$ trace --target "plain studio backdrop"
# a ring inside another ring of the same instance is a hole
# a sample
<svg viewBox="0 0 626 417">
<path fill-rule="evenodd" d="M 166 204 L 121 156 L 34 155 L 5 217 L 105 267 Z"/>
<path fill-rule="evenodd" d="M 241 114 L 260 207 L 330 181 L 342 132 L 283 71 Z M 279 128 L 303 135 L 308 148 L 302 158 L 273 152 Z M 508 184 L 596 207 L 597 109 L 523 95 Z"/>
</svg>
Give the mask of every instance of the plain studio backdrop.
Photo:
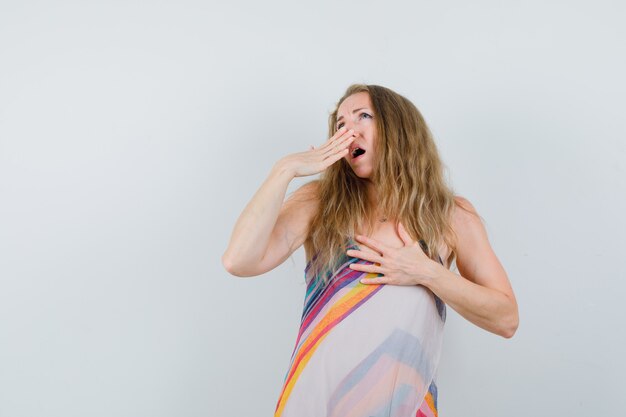
<svg viewBox="0 0 626 417">
<path fill-rule="evenodd" d="M 625 5 L 617 1 L 278 2 L 136 1 L 1 1 L 0 12 L 0 417 L 272 416 L 297 335 L 305 289 L 303 247 L 274 271 L 251 279 L 229 276 L 220 263 L 235 222 L 278 158 L 326 142 L 327 117 L 347 86 L 354 82 L 384 85 L 409 98 L 422 112 L 433 133 L 455 192 L 469 199 L 483 216 L 491 243 L 508 274 L 520 305 L 520 326 L 513 339 L 504 339 L 473 325 L 449 307 L 439 374 L 439 412 L 444 417 L 559 416 L 618 415 L 626 408 L 623 386 L 625 337 L 623 329 L 625 200 Z M 295 178 L 288 192 L 317 177 Z"/>
</svg>

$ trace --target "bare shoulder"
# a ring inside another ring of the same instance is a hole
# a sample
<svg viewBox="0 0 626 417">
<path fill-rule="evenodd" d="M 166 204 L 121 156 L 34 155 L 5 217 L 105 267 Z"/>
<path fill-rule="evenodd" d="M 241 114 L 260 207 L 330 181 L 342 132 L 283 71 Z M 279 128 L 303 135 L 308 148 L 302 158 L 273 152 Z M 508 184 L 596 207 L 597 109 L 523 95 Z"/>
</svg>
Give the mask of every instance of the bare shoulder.
<svg viewBox="0 0 626 417">
<path fill-rule="evenodd" d="M 319 180 L 315 180 L 303 184 L 289 195 L 283 205 L 280 212 L 275 229 L 276 233 L 287 237 L 289 242 L 290 247 L 294 250 L 298 247 L 303 244 L 308 234 L 309 224 L 317 209 L 319 202 Z"/>
<path fill-rule="evenodd" d="M 468 200 L 461 196 L 455 195 L 454 198 L 455 204 L 451 212 L 450 219 L 450 225 L 453 231 L 457 241 L 452 241 L 450 246 L 447 242 L 441 242 L 439 253 L 443 260 L 444 264 L 448 270 L 451 266 L 452 260 L 450 256 L 454 251 L 458 258 L 458 241 L 459 233 L 462 233 L 473 220 L 477 218 L 475 209 L 471 203 Z"/>
<path fill-rule="evenodd" d="M 482 219 L 474 205 L 465 197 L 456 195 L 454 198 L 456 203 L 452 215 L 452 227 L 456 236 L 456 244 L 455 251 L 457 254 L 457 265 L 464 260 L 458 258 L 463 257 L 463 252 L 468 254 L 468 248 L 474 247 L 475 248 L 481 247 L 485 250 L 485 244 L 488 240 L 487 234 Z"/>
<path fill-rule="evenodd" d="M 319 190 L 320 180 L 313 180 L 302 185 L 290 194 L 285 202 L 286 203 L 301 205 L 316 206 L 319 200 Z"/>
<path fill-rule="evenodd" d="M 482 220 L 476 209 L 472 203 L 466 198 L 462 196 L 456 195 L 454 198 L 456 203 L 453 216 L 453 225 L 461 227 L 466 226 L 464 227 L 475 225 L 476 222 L 482 223 Z"/>
<path fill-rule="evenodd" d="M 455 196 L 456 205 L 453 216 L 453 228 L 457 238 L 457 245 L 456 249 L 457 257 L 457 268 L 463 277 L 477 284 L 500 291 L 515 300 L 506 271 L 496 255 L 489 241 L 488 235 L 482 218 L 472 203 L 466 198 L 459 196 Z"/>
<path fill-rule="evenodd" d="M 320 181 L 321 180 L 317 179 L 308 182 L 299 187 L 296 191 L 311 196 L 316 196 L 319 190 L 320 185 Z"/>
</svg>

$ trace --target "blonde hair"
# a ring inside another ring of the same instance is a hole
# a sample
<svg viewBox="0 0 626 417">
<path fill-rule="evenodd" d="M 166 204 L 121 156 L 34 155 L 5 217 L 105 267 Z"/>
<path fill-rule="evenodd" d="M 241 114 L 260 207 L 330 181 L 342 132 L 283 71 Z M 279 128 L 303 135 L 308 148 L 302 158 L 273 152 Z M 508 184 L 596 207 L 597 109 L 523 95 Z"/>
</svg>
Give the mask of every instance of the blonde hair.
<svg viewBox="0 0 626 417">
<path fill-rule="evenodd" d="M 376 85 L 354 84 L 349 86 L 329 116 L 328 127 L 328 138 L 336 133 L 337 116 L 338 108 L 346 98 L 356 93 L 364 92 L 368 93 L 372 104 L 376 129 L 374 169 L 370 179 L 375 185 L 378 200 L 375 207 L 366 197 L 366 181 L 357 176 L 344 157 L 330 166 L 320 175 L 315 197 L 320 201 L 317 210 L 311 220 L 305 244 L 308 253 L 314 254 L 308 267 L 307 274 L 320 275 L 326 285 L 338 267 L 347 261 L 348 239 L 352 238 L 359 226 L 366 226 L 371 231 L 376 221 L 375 215 L 377 211 L 386 218 L 402 222 L 408 233 L 415 241 L 423 240 L 422 247 L 431 259 L 438 261 L 440 244 L 443 240 L 451 250 L 448 266 L 456 256 L 454 249 L 456 237 L 451 226 L 451 214 L 456 204 L 453 191 L 444 181 L 444 167 L 430 131 L 422 115 L 413 103 L 401 95 L 387 88 Z"/>
</svg>

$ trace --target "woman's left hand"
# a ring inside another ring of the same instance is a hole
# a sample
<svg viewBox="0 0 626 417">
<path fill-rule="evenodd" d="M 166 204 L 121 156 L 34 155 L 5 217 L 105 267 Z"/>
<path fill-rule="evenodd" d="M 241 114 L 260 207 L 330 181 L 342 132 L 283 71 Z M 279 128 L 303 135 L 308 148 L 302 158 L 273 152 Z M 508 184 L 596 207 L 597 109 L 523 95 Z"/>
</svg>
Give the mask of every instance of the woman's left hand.
<svg viewBox="0 0 626 417">
<path fill-rule="evenodd" d="M 398 234 L 404 243 L 404 247 L 398 248 L 390 247 L 376 240 L 360 235 L 356 236 L 357 240 L 377 252 L 377 254 L 358 250 L 348 250 L 345 254 L 375 263 L 371 265 L 367 265 L 354 263 L 349 265 L 351 269 L 372 273 L 382 274 L 384 276 L 360 280 L 361 283 L 370 284 L 415 285 L 423 285 L 431 279 L 436 277 L 438 269 L 441 265 L 428 257 L 424 252 L 418 242 L 412 239 L 402 224 L 398 223 Z"/>
</svg>

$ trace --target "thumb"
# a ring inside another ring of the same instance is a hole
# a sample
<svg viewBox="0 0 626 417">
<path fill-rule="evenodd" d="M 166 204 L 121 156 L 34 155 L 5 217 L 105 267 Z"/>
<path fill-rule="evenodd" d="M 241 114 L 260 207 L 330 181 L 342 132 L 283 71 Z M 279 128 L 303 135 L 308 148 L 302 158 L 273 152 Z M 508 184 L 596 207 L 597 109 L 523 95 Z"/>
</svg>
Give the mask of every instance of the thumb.
<svg viewBox="0 0 626 417">
<path fill-rule="evenodd" d="M 399 235 L 403 241 L 404 244 L 407 245 L 414 243 L 415 243 L 407 231 L 402 223 L 403 222 L 398 222 L 398 226 L 397 226 L 399 234 Z"/>
</svg>

